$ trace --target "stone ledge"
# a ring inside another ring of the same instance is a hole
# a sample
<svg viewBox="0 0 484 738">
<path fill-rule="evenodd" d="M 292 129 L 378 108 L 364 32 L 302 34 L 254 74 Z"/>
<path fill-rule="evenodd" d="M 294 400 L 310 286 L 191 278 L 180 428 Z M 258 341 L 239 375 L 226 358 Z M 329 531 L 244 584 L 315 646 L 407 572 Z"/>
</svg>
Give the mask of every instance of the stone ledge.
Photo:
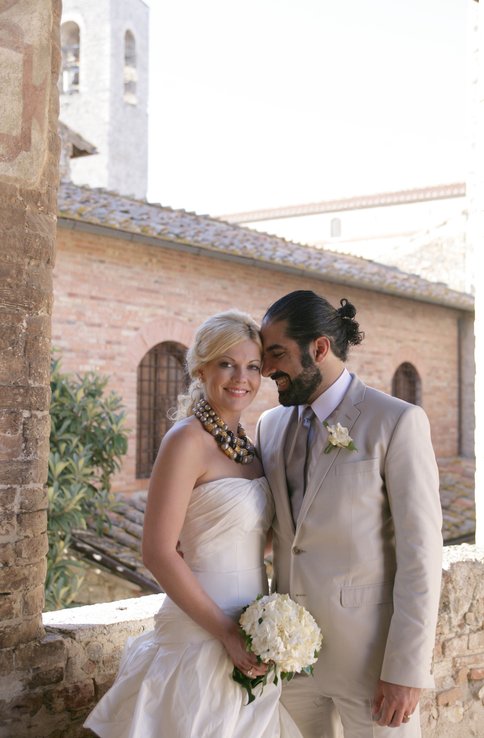
<svg viewBox="0 0 484 738">
<path fill-rule="evenodd" d="M 443 567 L 444 571 L 448 571 L 453 564 L 474 561 L 477 563 L 484 563 L 484 548 L 469 544 L 460 544 L 458 545 L 448 546 L 444 547 L 443 556 Z"/>
<path fill-rule="evenodd" d="M 137 627 L 144 621 L 152 621 L 162 604 L 166 594 L 157 594 L 106 603 L 102 603 L 42 613 L 43 624 L 47 631 L 61 631 L 72 636 L 77 631 L 105 626 L 113 627 L 120 626 L 127 626 L 131 623 Z"/>
</svg>

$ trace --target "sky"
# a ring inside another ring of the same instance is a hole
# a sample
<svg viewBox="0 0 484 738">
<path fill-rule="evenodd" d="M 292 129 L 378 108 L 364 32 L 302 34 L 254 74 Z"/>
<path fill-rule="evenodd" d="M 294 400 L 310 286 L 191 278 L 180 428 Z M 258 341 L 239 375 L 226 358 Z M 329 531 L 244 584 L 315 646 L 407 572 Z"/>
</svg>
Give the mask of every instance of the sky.
<svg viewBox="0 0 484 738">
<path fill-rule="evenodd" d="M 468 88 L 467 9 L 473 0 L 150 0 L 149 200 L 177 208 L 215 215 L 454 182 L 465 181 L 468 162 L 466 111 Z"/>
</svg>

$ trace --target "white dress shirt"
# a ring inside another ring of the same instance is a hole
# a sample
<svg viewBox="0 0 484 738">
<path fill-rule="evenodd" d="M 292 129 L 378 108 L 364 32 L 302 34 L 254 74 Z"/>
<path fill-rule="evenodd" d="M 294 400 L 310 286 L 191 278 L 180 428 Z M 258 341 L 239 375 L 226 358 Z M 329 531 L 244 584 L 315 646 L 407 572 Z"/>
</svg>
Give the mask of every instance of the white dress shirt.
<svg viewBox="0 0 484 738">
<path fill-rule="evenodd" d="M 341 402 L 347 391 L 351 382 L 352 378 L 348 371 L 345 367 L 341 374 L 335 382 L 326 390 L 320 395 L 316 399 L 311 406 L 321 425 L 326 418 L 332 413 Z M 298 407 L 299 419 L 306 405 L 300 405 Z"/>
</svg>

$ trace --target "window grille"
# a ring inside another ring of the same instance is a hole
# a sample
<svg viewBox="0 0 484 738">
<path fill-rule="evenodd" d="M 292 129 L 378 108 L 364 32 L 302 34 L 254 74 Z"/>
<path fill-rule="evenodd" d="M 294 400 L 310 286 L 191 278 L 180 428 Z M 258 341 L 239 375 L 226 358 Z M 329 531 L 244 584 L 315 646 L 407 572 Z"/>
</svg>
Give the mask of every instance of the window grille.
<svg viewBox="0 0 484 738">
<path fill-rule="evenodd" d="M 421 405 L 421 381 L 417 371 L 411 363 L 404 362 L 397 368 L 392 381 L 392 395 L 399 398 L 416 405 Z"/>
<path fill-rule="evenodd" d="M 124 43 L 124 101 L 134 105 L 137 103 L 137 70 L 136 66 L 137 62 L 136 55 L 136 43 L 135 38 L 132 32 L 128 30 L 125 34 Z"/>
<path fill-rule="evenodd" d="M 62 67 L 62 72 L 60 78 L 61 94 L 75 94 L 79 92 L 80 74 L 80 28 L 75 22 L 69 21 L 62 24 L 61 29 Z"/>
<path fill-rule="evenodd" d="M 184 363 L 186 350 L 182 345 L 174 342 L 164 342 L 153 347 L 143 358 L 138 366 L 137 383 L 137 465 L 136 474 L 138 478 L 149 478 L 162 438 L 173 424 L 169 416 L 176 407 L 177 396 L 187 389 L 188 381 Z"/>
</svg>

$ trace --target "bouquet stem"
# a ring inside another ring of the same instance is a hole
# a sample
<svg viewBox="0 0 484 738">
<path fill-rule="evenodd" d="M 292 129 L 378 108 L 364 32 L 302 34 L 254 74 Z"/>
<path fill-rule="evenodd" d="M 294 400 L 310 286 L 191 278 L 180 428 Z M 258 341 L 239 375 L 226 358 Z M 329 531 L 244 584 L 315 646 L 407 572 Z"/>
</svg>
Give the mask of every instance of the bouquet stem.
<svg viewBox="0 0 484 738">
<path fill-rule="evenodd" d="M 263 686 L 267 683 L 267 679 L 270 669 L 263 675 L 257 677 L 251 678 L 242 672 L 235 666 L 232 673 L 233 680 L 238 683 L 247 691 L 248 699 L 247 705 L 254 701 L 256 696 L 253 694 L 253 690 L 261 683 Z"/>
</svg>

